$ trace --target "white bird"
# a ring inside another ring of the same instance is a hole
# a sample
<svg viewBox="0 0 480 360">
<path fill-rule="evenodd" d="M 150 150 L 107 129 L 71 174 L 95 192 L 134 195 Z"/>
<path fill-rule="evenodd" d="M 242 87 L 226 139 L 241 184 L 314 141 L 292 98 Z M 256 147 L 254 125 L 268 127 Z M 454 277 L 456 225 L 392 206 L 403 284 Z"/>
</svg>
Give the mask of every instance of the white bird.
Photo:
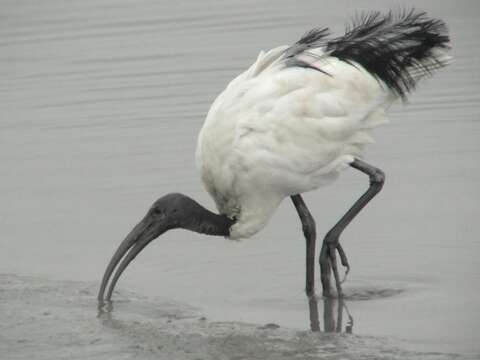
<svg viewBox="0 0 480 360">
<path fill-rule="evenodd" d="M 333 271 L 338 297 L 342 296 L 341 282 L 337 268 L 336 251 L 348 273 L 349 267 L 346 255 L 339 242 L 339 235 L 365 205 L 380 191 L 384 182 L 384 172 L 360 159 L 364 146 L 371 143 L 370 130 L 385 122 L 385 112 L 396 98 L 404 98 L 415 86 L 419 79 L 446 65 L 448 61 L 449 38 L 445 23 L 412 10 L 398 14 L 373 12 L 357 18 L 343 36 L 331 38 L 327 29 L 313 29 L 292 46 L 283 46 L 261 53 L 251 67 L 234 79 L 213 103 L 199 135 L 196 159 L 203 183 L 217 205 L 220 214 L 214 214 L 183 194 L 169 194 L 157 200 L 117 249 L 105 272 L 98 297 L 99 301 L 110 300 L 115 285 L 125 268 L 148 243 L 169 229 L 182 228 L 205 234 L 225 236 L 231 239 L 248 238 L 262 230 L 284 198 L 291 197 L 302 223 L 307 245 L 306 274 L 306 291 L 308 295 L 314 294 L 315 223 L 300 194 L 333 182 L 344 168 L 355 168 L 370 177 L 370 187 L 325 236 L 319 258 L 324 297 L 334 296 L 329 280 Z M 104 293 L 110 280 L 110 285 L 105 298 Z"/>
</svg>

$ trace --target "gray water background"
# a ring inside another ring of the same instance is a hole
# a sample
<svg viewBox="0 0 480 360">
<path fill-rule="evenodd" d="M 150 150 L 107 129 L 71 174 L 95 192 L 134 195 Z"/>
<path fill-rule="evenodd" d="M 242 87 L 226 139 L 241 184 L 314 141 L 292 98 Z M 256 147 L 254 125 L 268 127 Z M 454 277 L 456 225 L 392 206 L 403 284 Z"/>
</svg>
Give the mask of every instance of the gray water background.
<svg viewBox="0 0 480 360">
<path fill-rule="evenodd" d="M 375 131 L 376 144 L 369 147 L 365 157 L 388 174 L 384 190 L 345 232 L 342 239 L 353 268 L 345 288 L 348 293 L 363 294 L 369 300 L 347 302 L 355 321 L 354 334 L 401 339 L 406 347 L 439 352 L 480 353 L 479 321 L 480 235 L 480 94 L 479 62 L 480 54 L 480 3 L 476 1 L 300 1 L 205 1 L 199 2 L 86 0 L 82 1 L 0 1 L 0 6 L 0 225 L 0 273 L 38 275 L 57 280 L 78 280 L 97 284 L 114 249 L 155 199 L 173 190 L 190 195 L 211 209 L 215 206 L 202 187 L 194 162 L 196 138 L 210 104 L 226 83 L 252 63 L 260 50 L 294 42 L 305 31 L 316 26 L 329 26 L 339 33 L 349 17 L 359 10 L 398 8 L 412 4 L 447 22 L 450 26 L 455 63 L 421 85 L 407 106 L 395 105 L 390 114 L 391 124 Z M 259 323 L 275 322 L 285 328 L 308 329 L 308 315 L 304 293 L 304 243 L 298 219 L 291 204 L 286 200 L 265 229 L 252 239 L 236 242 L 175 230 L 150 245 L 124 274 L 118 287 L 199 307 L 210 319 Z M 368 185 L 366 177 L 349 170 L 335 184 L 304 196 L 317 221 L 319 240 Z"/>
</svg>

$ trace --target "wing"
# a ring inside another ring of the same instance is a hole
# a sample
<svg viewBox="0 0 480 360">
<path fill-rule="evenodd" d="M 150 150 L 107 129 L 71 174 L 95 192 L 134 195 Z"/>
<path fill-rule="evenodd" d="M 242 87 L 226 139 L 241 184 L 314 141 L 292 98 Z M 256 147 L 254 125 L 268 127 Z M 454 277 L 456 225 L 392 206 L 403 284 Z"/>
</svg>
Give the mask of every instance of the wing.
<svg viewBox="0 0 480 360">
<path fill-rule="evenodd" d="M 371 140 L 366 132 L 384 121 L 384 111 L 390 102 L 389 95 L 369 73 L 333 57 L 324 56 L 314 64 L 323 71 L 317 71 L 309 67 L 286 67 L 282 59 L 286 46 L 260 55 L 255 64 L 243 74 L 233 80 L 213 104 L 199 137 L 199 145 L 197 149 L 197 162 L 208 190 L 216 199 L 224 197 L 225 207 L 231 208 L 243 194 L 252 193 L 251 188 L 278 192 L 285 196 L 310 190 L 334 179 L 340 169 L 352 161 Z"/>
<path fill-rule="evenodd" d="M 369 73 L 331 57 L 327 57 L 321 60 L 321 72 L 306 68 L 284 68 L 264 74 L 258 79 L 259 83 L 252 87 L 236 104 L 232 118 L 236 119 L 235 136 L 230 160 L 233 167 L 233 173 L 240 174 L 250 183 L 259 178 L 288 195 L 311 190 L 334 179 L 340 170 L 352 161 L 354 156 L 359 156 L 364 146 L 372 141 L 368 134 L 369 130 L 385 121 L 384 114 L 392 99 Z"/>
<path fill-rule="evenodd" d="M 338 171 L 360 153 L 364 145 L 371 141 L 367 131 L 384 121 L 384 113 L 395 97 L 405 97 L 415 86 L 419 79 L 448 64 L 449 36 L 445 25 L 441 20 L 431 19 L 424 14 L 412 10 L 407 12 L 381 14 L 377 12 L 367 14 L 356 19 L 344 35 L 333 39 L 328 39 L 328 29 L 313 29 L 292 46 L 276 48 L 266 53 L 261 53 L 256 62 L 244 73 L 234 79 L 213 104 L 199 138 L 197 158 L 203 176 L 217 189 L 232 191 L 243 183 L 264 185 L 289 194 L 309 190 L 334 177 Z"/>
</svg>

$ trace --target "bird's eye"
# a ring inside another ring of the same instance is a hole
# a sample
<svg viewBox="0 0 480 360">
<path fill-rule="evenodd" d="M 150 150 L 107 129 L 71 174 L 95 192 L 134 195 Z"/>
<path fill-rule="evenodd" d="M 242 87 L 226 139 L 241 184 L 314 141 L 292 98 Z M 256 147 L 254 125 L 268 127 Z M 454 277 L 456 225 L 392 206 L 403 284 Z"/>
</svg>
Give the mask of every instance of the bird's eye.
<svg viewBox="0 0 480 360">
<path fill-rule="evenodd" d="M 152 213 L 153 215 L 157 215 L 161 214 L 161 210 L 157 208 L 153 208 L 155 209 L 152 209 Z"/>
</svg>

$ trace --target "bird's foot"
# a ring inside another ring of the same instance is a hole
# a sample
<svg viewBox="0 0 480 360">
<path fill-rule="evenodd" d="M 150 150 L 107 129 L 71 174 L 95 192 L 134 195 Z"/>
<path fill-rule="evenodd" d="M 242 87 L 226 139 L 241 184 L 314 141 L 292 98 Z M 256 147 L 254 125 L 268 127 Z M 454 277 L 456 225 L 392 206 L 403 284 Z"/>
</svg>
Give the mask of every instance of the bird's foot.
<svg viewBox="0 0 480 360">
<path fill-rule="evenodd" d="M 335 297 L 330 284 L 332 270 L 334 276 L 337 293 L 337 298 L 343 298 L 343 293 L 341 283 L 345 281 L 350 269 L 347 257 L 339 241 L 338 236 L 328 233 L 323 242 L 319 260 L 321 272 L 321 277 L 323 292 L 323 296 L 329 298 Z M 346 268 L 345 274 L 343 279 L 340 279 L 337 263 L 337 250 L 342 265 Z"/>
</svg>

